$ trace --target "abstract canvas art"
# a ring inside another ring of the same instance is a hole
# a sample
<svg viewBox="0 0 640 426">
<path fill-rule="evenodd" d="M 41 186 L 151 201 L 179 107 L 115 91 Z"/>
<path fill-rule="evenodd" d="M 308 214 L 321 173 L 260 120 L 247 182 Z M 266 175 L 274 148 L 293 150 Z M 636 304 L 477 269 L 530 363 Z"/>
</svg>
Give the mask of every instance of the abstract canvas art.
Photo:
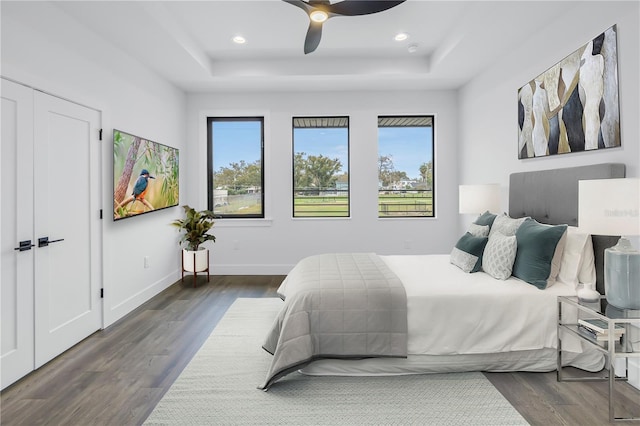
<svg viewBox="0 0 640 426">
<path fill-rule="evenodd" d="M 524 159 L 558 154 L 617 147 L 621 146 L 619 115 L 616 26 L 614 25 L 518 90 L 518 159 Z"/>
</svg>

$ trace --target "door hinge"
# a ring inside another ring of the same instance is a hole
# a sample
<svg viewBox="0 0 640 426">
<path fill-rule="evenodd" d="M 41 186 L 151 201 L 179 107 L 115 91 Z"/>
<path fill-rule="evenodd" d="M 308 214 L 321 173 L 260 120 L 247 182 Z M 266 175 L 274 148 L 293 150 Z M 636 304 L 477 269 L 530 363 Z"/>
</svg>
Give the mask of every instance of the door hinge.
<svg viewBox="0 0 640 426">
<path fill-rule="evenodd" d="M 102 141 L 103 139 L 102 137 L 103 133 L 103 129 L 99 129 L 99 140 Z"/>
<path fill-rule="evenodd" d="M 100 298 L 104 298 L 104 290 L 102 287 L 100 290 Z"/>
</svg>

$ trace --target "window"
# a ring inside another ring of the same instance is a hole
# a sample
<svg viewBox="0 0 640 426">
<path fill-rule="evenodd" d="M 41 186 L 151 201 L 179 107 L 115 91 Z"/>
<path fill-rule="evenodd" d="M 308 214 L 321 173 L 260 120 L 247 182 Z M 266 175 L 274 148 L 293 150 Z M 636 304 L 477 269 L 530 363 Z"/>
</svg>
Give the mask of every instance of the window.
<svg viewBox="0 0 640 426">
<path fill-rule="evenodd" d="M 221 218 L 264 218 L 264 180 L 263 161 L 264 117 L 233 117 L 229 118 L 209 117 L 207 121 L 208 143 L 208 208 Z"/>
<path fill-rule="evenodd" d="M 434 116 L 379 116 L 378 121 L 378 214 L 379 218 L 407 217 L 434 217 L 434 165 L 433 161 L 434 143 Z"/>
<path fill-rule="evenodd" d="M 349 217 L 349 117 L 293 117 L 293 217 Z"/>
</svg>

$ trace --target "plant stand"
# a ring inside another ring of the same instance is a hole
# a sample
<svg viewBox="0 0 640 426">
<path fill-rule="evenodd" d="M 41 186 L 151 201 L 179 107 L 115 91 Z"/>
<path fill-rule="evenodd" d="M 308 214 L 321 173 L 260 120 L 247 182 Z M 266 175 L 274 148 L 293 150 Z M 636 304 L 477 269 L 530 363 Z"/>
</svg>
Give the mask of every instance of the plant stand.
<svg viewBox="0 0 640 426">
<path fill-rule="evenodd" d="M 207 256 L 206 269 L 200 270 L 202 271 L 197 271 L 196 264 L 196 252 L 193 252 L 193 259 L 194 271 L 187 271 L 188 272 L 193 272 L 193 286 L 195 289 L 196 285 L 197 273 L 206 271 L 207 275 L 207 282 L 210 282 L 209 265 L 209 250 L 207 250 Z M 181 252 L 182 266 L 182 274 L 181 281 L 184 282 L 184 272 L 186 271 L 184 262 L 185 254 Z"/>
</svg>

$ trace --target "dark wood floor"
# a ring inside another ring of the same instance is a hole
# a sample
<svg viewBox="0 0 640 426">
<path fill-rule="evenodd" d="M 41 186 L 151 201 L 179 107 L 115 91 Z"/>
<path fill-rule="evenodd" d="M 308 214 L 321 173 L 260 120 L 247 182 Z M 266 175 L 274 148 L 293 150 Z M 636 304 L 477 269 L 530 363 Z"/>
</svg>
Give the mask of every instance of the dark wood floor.
<svg viewBox="0 0 640 426">
<path fill-rule="evenodd" d="M 183 283 L 178 282 L 112 326 L 96 333 L 36 371 L 4 390 L 1 395 L 0 420 L 1 425 L 136 425 L 142 423 L 193 356 L 232 303 L 239 297 L 272 297 L 284 276 L 212 276 L 211 283 L 199 277 L 197 288 L 193 288 L 191 277 Z M 606 382 L 556 382 L 555 373 L 489 373 L 487 377 L 532 425 L 608 425 Z M 619 398 L 623 408 L 640 408 L 640 392 L 623 383 L 619 383 Z"/>
</svg>

